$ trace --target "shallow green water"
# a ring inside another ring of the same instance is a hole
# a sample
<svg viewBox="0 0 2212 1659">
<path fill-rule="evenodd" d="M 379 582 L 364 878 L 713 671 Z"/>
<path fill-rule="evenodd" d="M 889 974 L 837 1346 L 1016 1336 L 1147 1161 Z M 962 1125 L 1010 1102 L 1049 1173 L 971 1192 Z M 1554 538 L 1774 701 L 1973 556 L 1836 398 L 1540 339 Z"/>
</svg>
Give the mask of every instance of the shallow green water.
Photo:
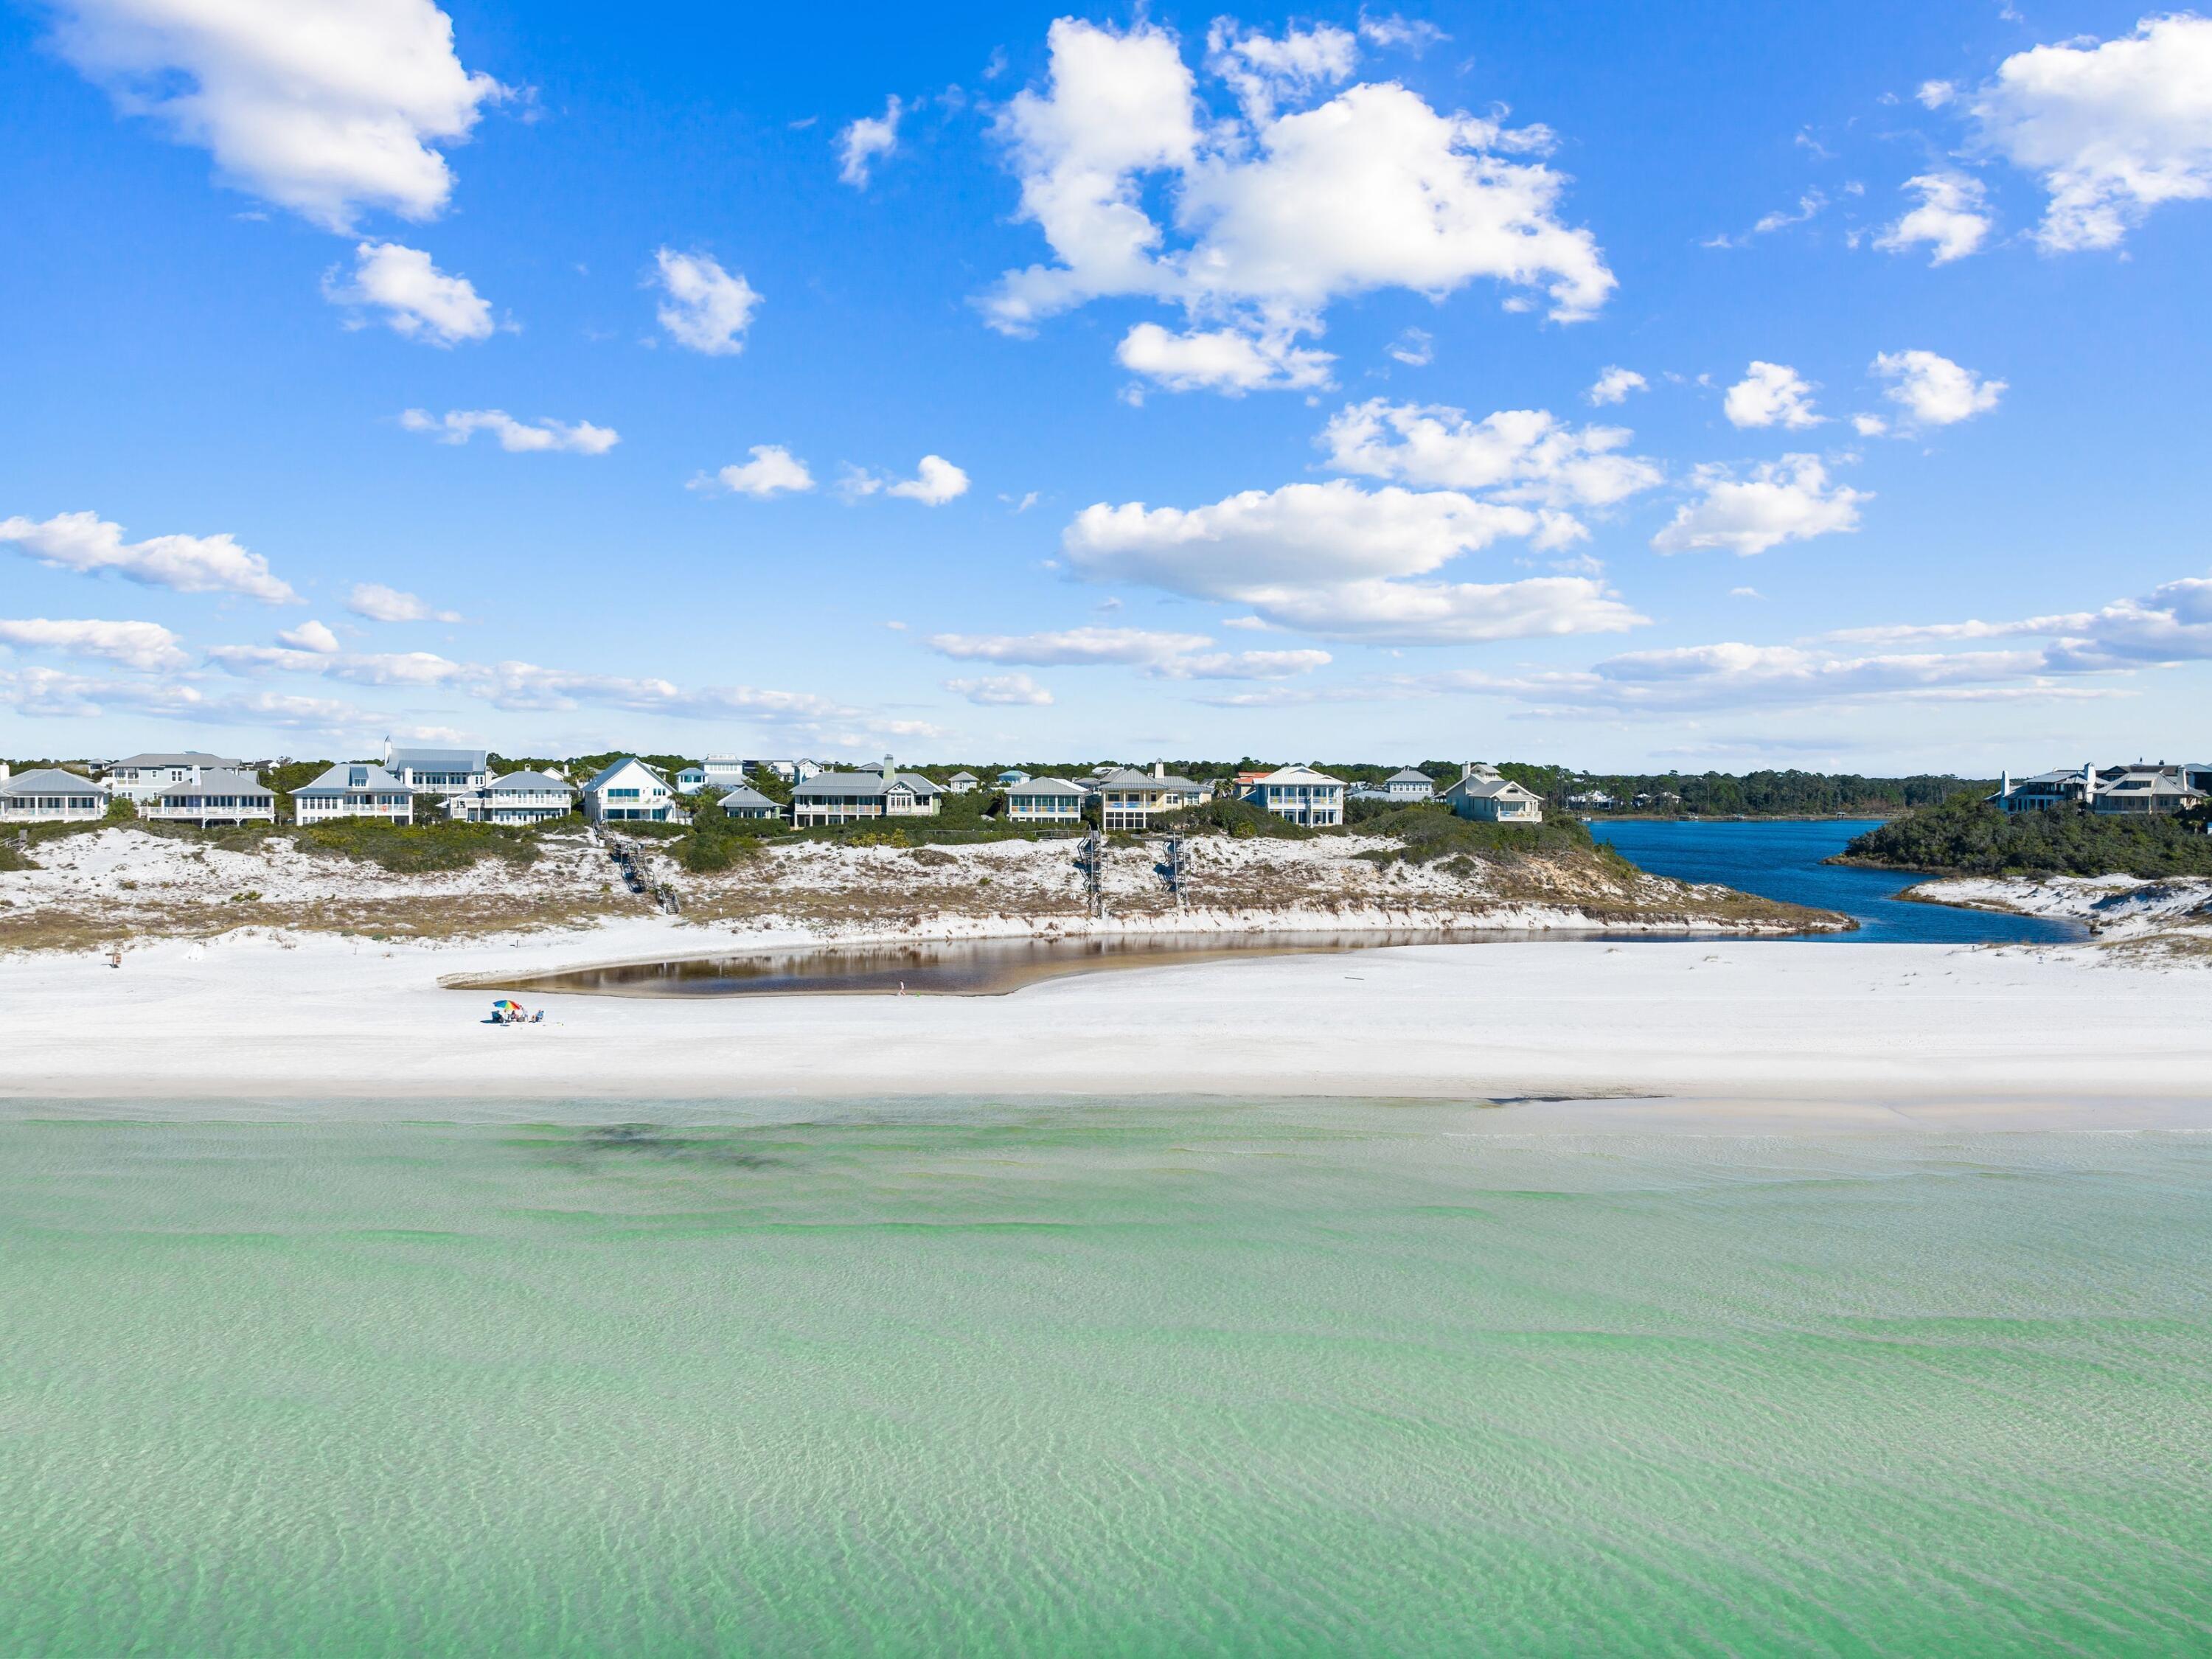
<svg viewBox="0 0 2212 1659">
<path fill-rule="evenodd" d="M 570 1126 L 0 1122 L 0 1655 L 1127 1654 L 2197 1654 L 2212 1640 L 2212 1139 L 2142 1134 L 1774 1139 L 1496 1135 L 1504 1115 L 1452 1107 L 860 1109 L 816 1121 L 613 1132 Z"/>
</svg>

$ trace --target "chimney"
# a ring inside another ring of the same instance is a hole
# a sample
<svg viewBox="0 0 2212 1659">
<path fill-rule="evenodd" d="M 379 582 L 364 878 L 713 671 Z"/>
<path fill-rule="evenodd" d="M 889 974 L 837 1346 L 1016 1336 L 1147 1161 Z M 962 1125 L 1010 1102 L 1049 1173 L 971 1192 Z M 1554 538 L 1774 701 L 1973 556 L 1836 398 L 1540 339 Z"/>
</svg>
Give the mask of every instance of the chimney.
<svg viewBox="0 0 2212 1659">
<path fill-rule="evenodd" d="M 887 783 L 892 780 L 896 775 L 893 757 L 888 753 L 883 758 L 882 766 L 883 775 Z"/>
<path fill-rule="evenodd" d="M 1156 760 L 1152 769 L 1152 775 L 1155 780 L 1164 779 L 1164 762 Z"/>
<path fill-rule="evenodd" d="M 1463 781 L 1473 777 L 1475 768 L 1474 763 L 1462 763 L 1461 777 Z"/>
</svg>

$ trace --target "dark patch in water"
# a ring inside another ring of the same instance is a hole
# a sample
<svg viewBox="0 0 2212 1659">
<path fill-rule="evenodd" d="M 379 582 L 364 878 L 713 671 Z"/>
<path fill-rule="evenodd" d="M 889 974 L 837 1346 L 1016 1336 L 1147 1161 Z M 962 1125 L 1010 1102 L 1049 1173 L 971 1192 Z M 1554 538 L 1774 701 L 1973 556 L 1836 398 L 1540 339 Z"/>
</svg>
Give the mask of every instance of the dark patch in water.
<svg viewBox="0 0 2212 1659">
<path fill-rule="evenodd" d="M 637 1157 L 718 1167 L 758 1169 L 774 1167 L 781 1161 L 751 1152 L 724 1138 L 678 1135 L 650 1122 L 629 1122 L 586 1127 L 576 1138 L 564 1140 L 550 1149 L 556 1156 L 594 1160 L 625 1157 Z"/>
</svg>

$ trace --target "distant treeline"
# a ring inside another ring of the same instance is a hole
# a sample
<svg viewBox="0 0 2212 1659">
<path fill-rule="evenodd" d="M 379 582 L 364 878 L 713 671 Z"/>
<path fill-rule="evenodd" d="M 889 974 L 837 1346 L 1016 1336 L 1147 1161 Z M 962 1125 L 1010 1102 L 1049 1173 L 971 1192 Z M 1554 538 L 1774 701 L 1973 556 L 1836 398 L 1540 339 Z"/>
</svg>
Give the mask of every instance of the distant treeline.
<svg viewBox="0 0 2212 1659">
<path fill-rule="evenodd" d="M 1611 805 L 1584 805 L 1575 809 L 1590 814 L 1707 817 L 1890 816 L 1941 803 L 1961 793 L 1987 794 L 1996 787 L 1996 781 L 1967 780 L 1950 774 L 1886 777 L 1770 769 L 1735 775 L 1726 773 L 1619 775 L 1572 772 L 1559 768 L 1505 763 L 1498 769 L 1564 809 L 1570 800 L 1597 795 L 1610 798 Z"/>
<path fill-rule="evenodd" d="M 2075 804 L 2009 815 L 1977 797 L 1965 796 L 1897 819 L 1851 841 L 1843 856 L 1846 861 L 1929 872 L 1976 875 L 2126 875 L 2146 878 L 2212 874 L 2212 836 L 2207 836 L 2203 811 L 2179 817 L 2094 813 Z"/>
</svg>

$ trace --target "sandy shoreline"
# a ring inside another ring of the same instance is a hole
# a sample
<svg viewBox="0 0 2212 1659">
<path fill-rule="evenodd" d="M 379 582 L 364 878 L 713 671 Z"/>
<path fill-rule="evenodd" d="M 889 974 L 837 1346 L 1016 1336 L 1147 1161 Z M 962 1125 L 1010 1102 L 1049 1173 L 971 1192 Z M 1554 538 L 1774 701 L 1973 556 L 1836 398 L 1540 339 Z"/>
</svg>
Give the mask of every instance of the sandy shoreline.
<svg viewBox="0 0 2212 1659">
<path fill-rule="evenodd" d="M 558 1102 L 601 1115 L 645 1116 L 672 1105 L 791 1099 L 1313 1097 L 1488 1101 L 1566 1095 L 1590 1103 L 1523 1102 L 1498 1115 L 1570 1127 L 1812 1126 L 2212 1127 L 2212 1013 L 2200 974 L 2083 947 L 2003 949 L 1748 940 L 1542 941 L 1393 947 L 1346 955 L 1260 957 L 1055 979 L 1003 997 L 647 999 L 552 995 L 544 1024 L 507 1030 L 483 1024 L 489 994 L 441 988 L 440 977 L 647 957 L 699 947 L 698 930 L 641 919 L 596 929 L 434 945 L 307 935 L 287 940 L 244 934 L 139 946 L 118 969 L 87 953 L 0 959 L 5 1047 L 0 1097 L 18 1116 L 54 1103 L 118 1103 L 126 1115 L 224 1103 L 283 1117 L 327 1109 L 408 1116 L 431 1102 L 451 1112 L 531 1115 Z"/>
</svg>

